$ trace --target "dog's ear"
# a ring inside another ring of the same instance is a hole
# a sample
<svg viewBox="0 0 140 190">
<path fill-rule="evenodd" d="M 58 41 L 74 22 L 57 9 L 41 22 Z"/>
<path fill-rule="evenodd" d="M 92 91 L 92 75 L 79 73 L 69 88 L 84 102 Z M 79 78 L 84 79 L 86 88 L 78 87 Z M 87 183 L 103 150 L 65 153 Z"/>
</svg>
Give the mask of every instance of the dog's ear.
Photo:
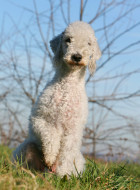
<svg viewBox="0 0 140 190">
<path fill-rule="evenodd" d="M 96 38 L 94 42 L 93 52 L 91 56 L 90 57 L 89 65 L 88 66 L 90 74 L 93 75 L 96 69 L 96 62 L 99 58 L 100 60 L 101 54 L 101 52 L 98 44 Z"/>
<path fill-rule="evenodd" d="M 52 39 L 50 42 L 50 46 L 54 54 L 56 55 L 56 54 L 60 49 L 62 39 L 63 33 L 60 34 Z"/>
</svg>

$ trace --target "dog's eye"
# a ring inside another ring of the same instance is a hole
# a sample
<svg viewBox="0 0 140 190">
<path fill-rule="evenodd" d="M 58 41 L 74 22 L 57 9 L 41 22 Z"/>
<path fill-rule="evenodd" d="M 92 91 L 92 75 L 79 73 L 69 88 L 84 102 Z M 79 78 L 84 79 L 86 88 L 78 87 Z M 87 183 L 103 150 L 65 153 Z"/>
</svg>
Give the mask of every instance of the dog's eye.
<svg viewBox="0 0 140 190">
<path fill-rule="evenodd" d="M 67 43 L 71 43 L 71 39 L 70 38 L 66 38 L 65 41 Z"/>
<path fill-rule="evenodd" d="M 88 45 L 91 46 L 91 44 L 92 43 L 88 42 Z"/>
</svg>

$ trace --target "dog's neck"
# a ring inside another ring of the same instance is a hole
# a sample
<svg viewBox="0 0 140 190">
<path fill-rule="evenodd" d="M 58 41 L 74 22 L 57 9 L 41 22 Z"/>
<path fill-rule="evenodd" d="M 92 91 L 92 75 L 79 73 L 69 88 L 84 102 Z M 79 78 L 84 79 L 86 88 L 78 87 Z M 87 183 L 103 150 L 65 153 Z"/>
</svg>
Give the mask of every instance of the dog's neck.
<svg viewBox="0 0 140 190">
<path fill-rule="evenodd" d="M 61 80 L 65 80 L 79 82 L 76 84 L 81 83 L 85 84 L 85 77 L 86 67 L 84 66 L 71 66 L 69 67 L 64 64 L 63 64 L 59 67 L 57 67 L 55 68 L 56 72 L 54 77 L 55 81 Z"/>
</svg>

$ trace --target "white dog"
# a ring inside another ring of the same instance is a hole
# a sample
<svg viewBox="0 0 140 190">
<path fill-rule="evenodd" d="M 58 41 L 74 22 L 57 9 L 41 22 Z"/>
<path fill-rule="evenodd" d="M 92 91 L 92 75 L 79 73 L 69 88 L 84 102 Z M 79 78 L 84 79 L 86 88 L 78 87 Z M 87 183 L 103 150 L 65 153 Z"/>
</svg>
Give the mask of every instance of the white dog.
<svg viewBox="0 0 140 190">
<path fill-rule="evenodd" d="M 65 29 L 65 31 L 50 41 L 51 47 L 54 54 L 54 59 L 53 63 L 55 70 L 55 74 L 53 79 L 45 88 L 38 98 L 32 110 L 29 125 L 29 134 L 27 139 L 15 150 L 14 155 L 15 160 L 18 160 L 28 164 L 29 166 L 39 170 L 47 166 L 54 172 L 60 176 L 81 173 L 83 170 L 85 161 L 80 150 L 83 132 L 83 129 L 86 123 L 88 112 L 88 103 L 85 88 L 85 76 L 86 66 L 88 66 L 91 73 L 95 71 L 96 65 L 96 60 L 100 59 L 101 53 L 95 37 L 94 32 L 90 25 L 86 23 L 78 21 L 71 24 Z"/>
</svg>

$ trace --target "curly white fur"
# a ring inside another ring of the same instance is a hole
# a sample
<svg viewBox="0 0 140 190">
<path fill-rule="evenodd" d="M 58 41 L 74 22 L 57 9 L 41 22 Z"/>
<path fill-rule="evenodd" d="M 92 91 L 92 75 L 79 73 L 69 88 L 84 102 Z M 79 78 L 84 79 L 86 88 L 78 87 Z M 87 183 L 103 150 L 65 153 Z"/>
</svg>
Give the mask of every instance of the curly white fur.
<svg viewBox="0 0 140 190">
<path fill-rule="evenodd" d="M 44 89 L 38 98 L 32 110 L 29 123 L 29 137 L 14 151 L 14 158 L 20 160 L 21 155 L 24 162 L 26 155 L 26 149 L 30 143 L 35 143 L 37 146 L 43 153 L 45 164 L 50 167 L 55 167 L 55 172 L 60 176 L 73 174 L 77 176 L 77 170 L 80 174 L 83 170 L 85 161 L 80 151 L 83 129 L 86 123 L 88 112 L 88 107 L 87 98 L 85 90 L 85 74 L 86 66 L 88 66 L 91 73 L 94 73 L 96 60 L 100 58 L 101 54 L 92 27 L 86 23 L 78 21 L 69 25 L 64 32 L 53 39 L 50 43 L 54 56 L 53 64 L 56 72 L 53 79 Z"/>
</svg>

